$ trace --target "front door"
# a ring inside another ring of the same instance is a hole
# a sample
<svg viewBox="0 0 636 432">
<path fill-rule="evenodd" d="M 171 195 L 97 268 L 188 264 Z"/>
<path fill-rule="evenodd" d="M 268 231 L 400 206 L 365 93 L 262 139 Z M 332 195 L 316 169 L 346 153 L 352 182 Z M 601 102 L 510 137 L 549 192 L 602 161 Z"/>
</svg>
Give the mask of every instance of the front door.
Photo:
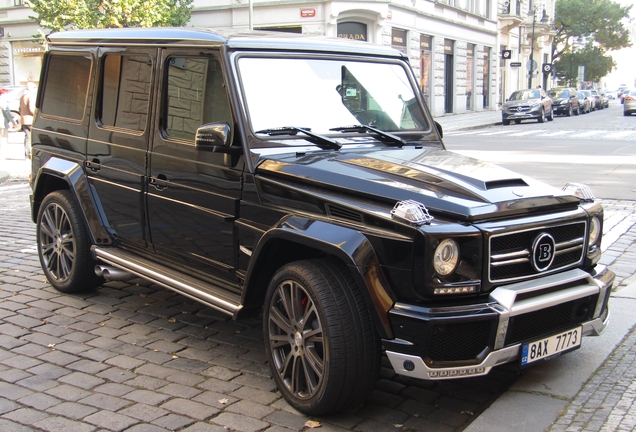
<svg viewBox="0 0 636 432">
<path fill-rule="evenodd" d="M 196 129 L 203 124 L 225 122 L 234 129 L 234 125 L 220 59 L 216 52 L 205 52 L 201 50 L 165 49 L 162 53 L 161 64 L 162 74 L 161 79 L 162 95 L 158 102 L 155 132 L 150 158 L 148 197 L 148 217 L 152 242 L 157 253 L 167 258 L 168 262 L 204 279 L 210 279 L 215 286 L 222 284 L 223 288 L 238 291 L 236 272 L 239 257 L 238 236 L 234 222 L 238 216 L 239 202 L 241 194 L 242 162 L 237 166 L 226 166 L 227 155 L 197 149 L 194 142 Z"/>
</svg>

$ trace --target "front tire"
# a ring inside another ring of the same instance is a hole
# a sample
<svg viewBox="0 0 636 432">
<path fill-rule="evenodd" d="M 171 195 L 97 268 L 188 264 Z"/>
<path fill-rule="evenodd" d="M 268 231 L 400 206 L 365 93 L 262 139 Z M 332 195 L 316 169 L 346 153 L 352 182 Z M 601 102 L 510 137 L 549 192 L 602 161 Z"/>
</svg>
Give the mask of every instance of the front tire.
<svg viewBox="0 0 636 432">
<path fill-rule="evenodd" d="M 573 112 L 573 109 L 571 105 L 568 108 L 567 116 L 569 117 L 572 116 Z"/>
<path fill-rule="evenodd" d="M 538 123 L 544 123 L 545 119 L 545 112 L 542 108 L 541 110 L 538 119 Z"/>
<path fill-rule="evenodd" d="M 42 268 L 50 284 L 59 291 L 65 293 L 74 293 L 94 289 L 105 281 L 95 275 L 94 269 L 95 263 L 90 254 L 90 244 L 80 209 L 70 191 L 66 190 L 60 190 L 47 195 L 41 205 L 38 213 L 36 230 L 38 253 Z"/>
<path fill-rule="evenodd" d="M 348 271 L 340 263 L 323 260 L 308 260 L 290 263 L 284 266 L 274 275 L 267 292 L 263 315 L 265 347 L 272 375 L 279 389 L 290 405 L 308 415 L 323 415 L 358 406 L 372 392 L 379 372 L 380 352 L 379 340 L 363 297 Z"/>
</svg>

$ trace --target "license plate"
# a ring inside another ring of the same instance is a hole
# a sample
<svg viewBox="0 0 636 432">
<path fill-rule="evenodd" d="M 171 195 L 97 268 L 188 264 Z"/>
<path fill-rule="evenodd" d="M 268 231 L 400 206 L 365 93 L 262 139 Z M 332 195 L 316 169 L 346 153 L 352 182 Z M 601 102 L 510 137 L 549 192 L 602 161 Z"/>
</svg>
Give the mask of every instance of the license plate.
<svg viewBox="0 0 636 432">
<path fill-rule="evenodd" d="M 548 359 L 558 354 L 579 348 L 581 344 L 582 335 L 581 334 L 582 326 L 574 329 L 568 330 L 544 339 L 539 340 L 528 343 L 522 345 L 521 365 L 526 365 L 536 361 Z"/>
</svg>

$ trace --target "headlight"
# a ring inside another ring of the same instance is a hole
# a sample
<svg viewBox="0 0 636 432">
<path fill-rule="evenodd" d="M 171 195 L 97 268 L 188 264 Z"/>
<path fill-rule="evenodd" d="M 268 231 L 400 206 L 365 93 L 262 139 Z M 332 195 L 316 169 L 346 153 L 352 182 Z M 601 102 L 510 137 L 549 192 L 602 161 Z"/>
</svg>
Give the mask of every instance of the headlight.
<svg viewBox="0 0 636 432">
<path fill-rule="evenodd" d="M 562 100 L 562 101 L 558 103 L 561 105 L 566 105 L 568 104 L 568 100 L 566 99 L 567 100 Z"/>
<path fill-rule="evenodd" d="M 459 261 L 459 246 L 453 239 L 444 239 L 435 249 L 433 262 L 436 273 L 441 276 L 446 276 L 452 273 L 456 268 Z"/>
<path fill-rule="evenodd" d="M 590 226 L 588 244 L 591 247 L 596 244 L 601 234 L 601 225 L 600 221 L 598 217 L 595 216 L 590 219 Z"/>
</svg>

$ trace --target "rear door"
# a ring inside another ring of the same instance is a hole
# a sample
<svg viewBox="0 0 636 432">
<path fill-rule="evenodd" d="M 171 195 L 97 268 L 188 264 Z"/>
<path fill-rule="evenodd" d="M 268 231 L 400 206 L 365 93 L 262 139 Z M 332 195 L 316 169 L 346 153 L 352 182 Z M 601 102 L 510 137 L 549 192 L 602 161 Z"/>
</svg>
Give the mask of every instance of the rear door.
<svg viewBox="0 0 636 432">
<path fill-rule="evenodd" d="M 234 167 L 227 163 L 229 155 L 196 149 L 194 140 L 196 129 L 203 124 L 223 122 L 234 128 L 233 114 L 230 107 L 221 58 L 218 51 L 197 49 L 164 49 L 161 58 L 161 84 L 162 94 L 158 102 L 155 132 L 150 158 L 148 197 L 148 217 L 153 246 L 169 263 L 225 289 L 238 292 L 239 280 L 236 274 L 238 263 L 238 234 L 234 222 L 238 216 L 243 164 L 242 157 Z"/>
<path fill-rule="evenodd" d="M 100 48 L 98 57 L 99 67 L 93 116 L 88 139 L 86 163 L 90 183 L 94 189 L 107 226 L 113 236 L 124 246 L 145 249 L 148 245 L 148 234 L 145 220 L 146 165 L 149 137 L 151 130 L 149 116 L 158 48 L 128 47 L 130 48 Z"/>
</svg>

